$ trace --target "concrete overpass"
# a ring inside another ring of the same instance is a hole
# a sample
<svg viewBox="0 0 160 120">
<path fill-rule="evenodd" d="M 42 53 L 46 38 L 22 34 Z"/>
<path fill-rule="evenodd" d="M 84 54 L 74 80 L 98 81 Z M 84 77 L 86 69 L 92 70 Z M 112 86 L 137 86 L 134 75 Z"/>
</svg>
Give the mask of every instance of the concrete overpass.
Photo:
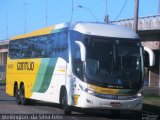
<svg viewBox="0 0 160 120">
<path fill-rule="evenodd" d="M 5 76 L 6 72 L 6 64 L 7 60 L 8 48 L 9 40 L 7 39 L 8 40 L 4 40 L 0 41 L 0 80 L 5 80 L 6 78 L 6 74 Z"/>
</svg>

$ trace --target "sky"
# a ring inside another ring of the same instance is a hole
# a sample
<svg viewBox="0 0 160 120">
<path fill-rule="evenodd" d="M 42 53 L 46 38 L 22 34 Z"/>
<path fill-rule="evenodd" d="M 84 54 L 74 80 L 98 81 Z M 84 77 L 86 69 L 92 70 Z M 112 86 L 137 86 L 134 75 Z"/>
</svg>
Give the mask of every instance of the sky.
<svg viewBox="0 0 160 120">
<path fill-rule="evenodd" d="M 0 0 L 0 40 L 8 39 L 16 35 L 22 34 L 48 26 L 54 25 L 59 23 L 70 22 L 71 20 L 71 15 L 72 17 L 72 21 L 74 22 L 79 21 L 83 21 L 96 22 L 97 20 L 100 22 L 104 22 L 104 17 L 106 14 L 106 12 L 109 16 L 109 20 L 111 21 L 125 19 L 129 18 L 133 18 L 134 14 L 134 0 L 123 0 L 73 0 L 73 12 L 72 9 L 72 0 Z M 139 0 L 139 16 L 144 16 L 157 15 L 158 13 L 158 8 L 159 0 Z M 119 14 L 125 2 L 126 2 L 126 4 L 119 17 Z M 83 8 L 78 8 L 79 5 L 83 6 Z M 106 1 L 107 1 L 107 13 L 106 11 Z"/>
</svg>

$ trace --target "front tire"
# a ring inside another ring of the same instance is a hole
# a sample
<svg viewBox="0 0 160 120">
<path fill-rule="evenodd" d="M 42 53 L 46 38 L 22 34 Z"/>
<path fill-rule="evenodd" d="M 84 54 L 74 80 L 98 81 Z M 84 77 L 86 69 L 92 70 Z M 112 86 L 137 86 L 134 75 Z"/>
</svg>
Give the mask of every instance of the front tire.
<svg viewBox="0 0 160 120">
<path fill-rule="evenodd" d="M 23 84 L 20 89 L 20 100 L 22 105 L 26 105 L 27 101 L 27 99 L 25 97 L 25 89 Z"/>
<path fill-rule="evenodd" d="M 20 96 L 20 91 L 18 90 L 18 86 L 15 86 L 15 99 L 17 104 L 20 105 L 21 101 Z"/>
<path fill-rule="evenodd" d="M 68 105 L 68 100 L 67 93 L 66 90 L 62 98 L 62 102 L 63 110 L 65 115 L 71 115 L 71 110 Z"/>
</svg>

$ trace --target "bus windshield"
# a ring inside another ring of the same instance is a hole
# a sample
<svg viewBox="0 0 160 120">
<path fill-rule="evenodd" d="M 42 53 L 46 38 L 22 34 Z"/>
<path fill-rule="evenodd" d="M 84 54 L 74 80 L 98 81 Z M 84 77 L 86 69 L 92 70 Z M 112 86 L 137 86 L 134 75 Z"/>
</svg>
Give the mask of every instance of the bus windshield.
<svg viewBox="0 0 160 120">
<path fill-rule="evenodd" d="M 140 88 L 142 84 L 142 71 L 140 51 L 141 48 L 139 40 L 111 38 L 106 38 L 91 36 L 87 36 L 84 41 L 86 48 L 87 53 L 86 58 L 86 65 L 84 77 L 84 80 L 89 83 L 94 84 L 105 87 L 112 88 L 120 88 L 131 89 Z"/>
</svg>

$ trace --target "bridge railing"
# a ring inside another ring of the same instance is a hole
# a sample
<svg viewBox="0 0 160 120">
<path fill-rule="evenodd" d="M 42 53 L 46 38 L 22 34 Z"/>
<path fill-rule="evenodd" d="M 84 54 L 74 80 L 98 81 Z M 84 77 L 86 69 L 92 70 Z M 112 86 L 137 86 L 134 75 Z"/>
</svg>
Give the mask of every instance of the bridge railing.
<svg viewBox="0 0 160 120">
<path fill-rule="evenodd" d="M 155 15 L 153 16 L 139 17 L 138 22 L 138 30 L 151 30 L 160 29 L 160 15 Z M 133 29 L 133 18 L 131 19 L 126 19 L 117 21 L 113 21 L 110 23 L 121 25 L 125 27 L 127 27 L 131 29 Z"/>
</svg>

